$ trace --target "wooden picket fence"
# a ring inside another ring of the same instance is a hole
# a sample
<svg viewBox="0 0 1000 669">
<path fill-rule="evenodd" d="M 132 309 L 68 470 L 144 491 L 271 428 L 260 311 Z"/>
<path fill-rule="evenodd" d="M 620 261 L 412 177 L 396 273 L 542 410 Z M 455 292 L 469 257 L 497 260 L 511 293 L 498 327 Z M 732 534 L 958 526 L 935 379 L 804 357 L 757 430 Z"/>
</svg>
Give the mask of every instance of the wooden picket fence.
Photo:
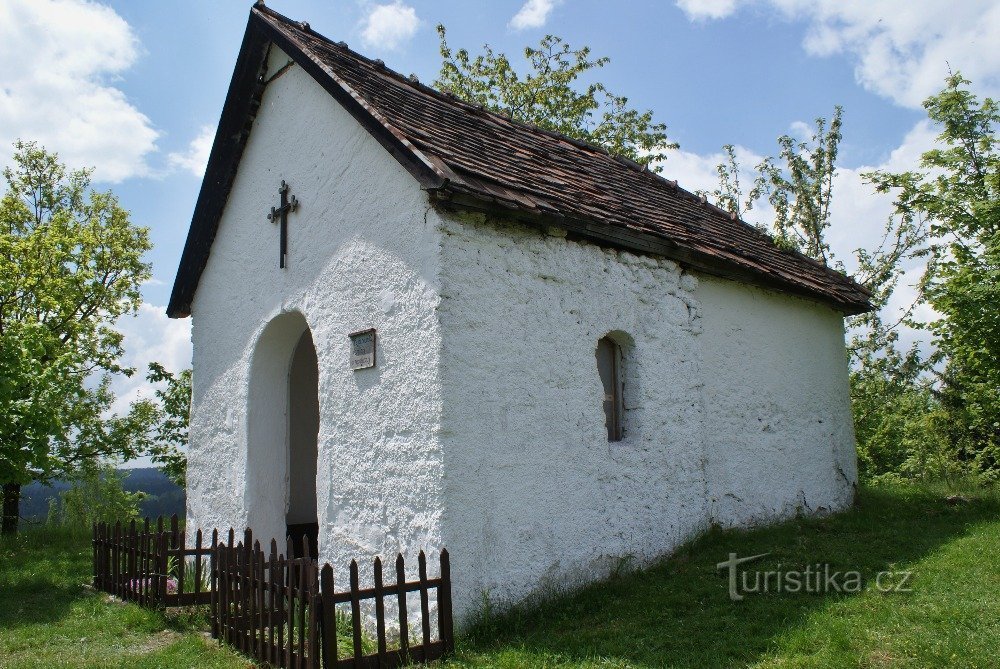
<svg viewBox="0 0 1000 669">
<path fill-rule="evenodd" d="M 450 564 L 447 549 L 440 553 L 440 577 L 428 579 L 425 553 L 418 554 L 418 581 L 406 582 L 404 557 L 399 553 L 395 562 L 395 583 L 385 584 L 381 558 L 373 560 L 373 588 L 361 588 L 357 561 L 350 563 L 349 589 L 337 591 L 331 565 L 320 567 L 309 555 L 308 539 L 303 538 L 302 558 L 287 558 L 296 554 L 289 538 L 284 554 L 278 552 L 277 543 L 273 539 L 266 554 L 247 529 L 241 542 L 234 545 L 235 535 L 230 531 L 227 544 L 218 544 L 213 557 L 219 590 L 212 599 L 213 635 L 259 661 L 278 667 L 299 668 L 396 667 L 413 662 L 425 662 L 440 658 L 454 649 L 454 639 L 451 598 Z M 420 640 L 414 644 L 410 638 L 407 594 L 419 593 Z M 375 636 L 369 641 L 362 630 L 362 601 L 373 600 Z M 398 632 L 393 635 L 390 649 L 386 611 L 386 599 L 395 603 Z M 437 606 L 437 639 L 431 638 L 430 594 L 434 590 Z M 350 647 L 338 648 L 338 618 L 344 627 L 349 626 Z M 338 603 L 350 611 L 338 612 Z M 367 653 L 364 645 L 375 645 Z"/>
<path fill-rule="evenodd" d="M 153 607 L 210 604 L 212 590 L 210 560 L 213 546 L 218 540 L 217 532 L 213 532 L 211 543 L 204 546 L 202 531 L 196 533 L 194 548 L 186 548 L 184 535 L 180 530 L 177 515 L 173 515 L 166 524 L 161 516 L 153 526 L 147 517 L 140 526 L 133 520 L 126 525 L 101 523 L 94 524 L 92 530 L 93 560 L 93 586 L 122 599 Z"/>
<path fill-rule="evenodd" d="M 221 543 L 216 529 L 206 547 L 200 529 L 195 536 L 195 548 L 186 548 L 176 515 L 166 525 L 162 517 L 155 522 L 93 525 L 93 587 L 148 607 L 209 604 L 212 635 L 258 661 L 277 667 L 299 668 L 396 667 L 412 662 L 426 662 L 443 657 L 454 649 L 450 564 L 447 549 L 440 552 L 440 576 L 428 579 L 426 557 L 422 550 L 418 556 L 418 579 L 406 582 L 404 557 L 400 553 L 395 560 L 395 582 L 386 585 L 380 557 L 373 561 L 371 588 L 361 588 L 358 561 L 351 561 L 348 588 L 337 591 L 331 565 L 320 566 L 309 554 L 308 538 L 303 536 L 302 557 L 297 557 L 290 538 L 281 554 L 273 538 L 266 555 L 248 528 L 239 544 L 231 528 L 226 541 Z M 411 632 L 409 594 L 419 595 L 419 605 L 412 605 L 414 617 L 419 617 L 419 625 Z M 437 634 L 433 636 L 430 606 L 432 592 L 437 605 Z M 374 638 L 367 634 L 361 622 L 366 618 L 374 621 Z M 387 617 L 386 603 L 395 610 L 394 619 Z"/>
</svg>

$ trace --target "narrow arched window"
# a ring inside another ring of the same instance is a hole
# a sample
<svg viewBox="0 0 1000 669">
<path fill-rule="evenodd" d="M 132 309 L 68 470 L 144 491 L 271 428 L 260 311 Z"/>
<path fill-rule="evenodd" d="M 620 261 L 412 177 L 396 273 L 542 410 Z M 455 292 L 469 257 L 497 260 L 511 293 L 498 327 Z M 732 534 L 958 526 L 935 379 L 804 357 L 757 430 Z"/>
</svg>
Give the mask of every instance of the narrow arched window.
<svg viewBox="0 0 1000 669">
<path fill-rule="evenodd" d="M 596 352 L 597 366 L 604 393 L 603 407 L 605 412 L 608 440 L 612 442 L 621 440 L 623 435 L 623 399 L 622 356 L 621 347 L 611 337 L 605 337 L 599 340 Z"/>
</svg>

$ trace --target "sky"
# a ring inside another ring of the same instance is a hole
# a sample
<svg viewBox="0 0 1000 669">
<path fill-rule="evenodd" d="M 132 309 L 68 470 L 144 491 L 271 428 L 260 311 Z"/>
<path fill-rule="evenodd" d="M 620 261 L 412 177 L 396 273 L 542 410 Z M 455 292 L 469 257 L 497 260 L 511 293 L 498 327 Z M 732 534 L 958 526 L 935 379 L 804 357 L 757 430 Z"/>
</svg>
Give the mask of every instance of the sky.
<svg viewBox="0 0 1000 669">
<path fill-rule="evenodd" d="M 670 138 L 680 144 L 663 166 L 663 174 L 689 190 L 714 188 L 722 144 L 733 144 L 746 167 L 777 151 L 778 135 L 807 136 L 816 116 L 829 117 L 835 104 L 846 109 L 834 196 L 831 239 L 835 254 L 850 269 L 853 249 L 873 246 L 891 208 L 891 199 L 875 195 L 860 175 L 868 169 L 912 170 L 937 135 L 921 108 L 921 101 L 941 88 L 949 69 L 961 71 L 981 96 L 1000 94 L 1000 0 L 623 0 L 613 3 L 595 0 L 324 0 L 269 0 L 268 6 L 406 74 L 432 83 L 440 65 L 435 25 L 445 24 L 451 46 L 478 50 L 484 43 L 514 56 L 549 32 L 612 60 L 597 76 L 608 88 L 667 124 Z M 114 190 L 137 224 L 149 227 L 155 247 L 148 257 L 153 269 L 139 314 L 117 324 L 125 336 L 125 363 L 142 369 L 153 359 L 176 371 L 191 365 L 190 319 L 169 320 L 164 312 L 251 5 L 247 0 L 92 1 L 86 0 L 0 0 L 0 164 L 8 164 L 14 139 L 36 140 L 74 167 L 93 167 L 98 188 Z M 121 407 L 150 390 L 140 376 L 115 381 Z M 904 284 L 891 308 L 900 308 L 912 301 L 913 290 Z M 921 268 L 913 265 L 903 281 L 913 284 Z"/>
</svg>

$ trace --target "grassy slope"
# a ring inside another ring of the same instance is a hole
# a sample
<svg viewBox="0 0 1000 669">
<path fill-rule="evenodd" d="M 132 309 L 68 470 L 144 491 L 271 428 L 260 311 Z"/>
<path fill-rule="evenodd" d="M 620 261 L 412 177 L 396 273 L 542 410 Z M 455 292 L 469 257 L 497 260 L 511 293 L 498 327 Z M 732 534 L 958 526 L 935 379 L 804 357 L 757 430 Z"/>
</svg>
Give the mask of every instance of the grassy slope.
<svg viewBox="0 0 1000 669">
<path fill-rule="evenodd" d="M 950 506 L 939 489 L 864 490 L 854 511 L 827 519 L 795 521 L 754 532 L 713 532 L 666 561 L 644 572 L 626 574 L 536 607 L 486 619 L 460 640 L 458 656 L 448 664 L 459 667 L 995 667 L 1000 656 L 1000 495 L 968 492 L 969 502 Z M 247 664 L 200 635 L 202 620 L 170 618 L 129 605 L 108 603 L 105 596 L 83 589 L 91 565 L 86 541 L 36 531 L 0 544 L 0 667 L 241 667 Z M 871 589 L 857 595 L 749 595 L 738 604 L 728 600 L 726 575 L 714 567 L 731 552 L 747 555 L 770 552 L 770 557 L 746 566 L 747 570 L 793 569 L 821 561 L 841 570 L 857 569 L 869 579 L 883 569 L 913 569 L 913 593 L 880 594 Z"/>
<path fill-rule="evenodd" d="M 0 667 L 123 667 L 136 668 L 191 667 L 232 668 L 250 666 L 248 662 L 203 637 L 204 619 L 178 616 L 166 617 L 161 613 L 109 601 L 107 596 L 83 587 L 90 577 L 91 559 L 89 539 L 64 532 L 37 529 L 24 532 L 15 539 L 0 540 Z"/>
<path fill-rule="evenodd" d="M 825 519 L 798 520 L 752 532 L 713 532 L 646 572 L 625 575 L 535 608 L 484 621 L 468 635 L 454 663 L 459 666 L 518 667 L 746 667 L 996 667 L 1000 661 L 1000 495 L 968 492 L 969 503 L 947 504 L 944 491 L 932 489 L 863 490 L 854 511 Z M 860 594 L 795 594 L 747 595 L 742 602 L 729 601 L 727 575 L 715 568 L 731 551 L 743 556 L 769 552 L 770 556 L 741 568 L 749 570 L 804 569 L 807 564 L 829 563 L 832 569 L 861 571 L 868 583 L 881 570 L 913 570 L 913 592 L 883 594 L 870 587 Z"/>
</svg>

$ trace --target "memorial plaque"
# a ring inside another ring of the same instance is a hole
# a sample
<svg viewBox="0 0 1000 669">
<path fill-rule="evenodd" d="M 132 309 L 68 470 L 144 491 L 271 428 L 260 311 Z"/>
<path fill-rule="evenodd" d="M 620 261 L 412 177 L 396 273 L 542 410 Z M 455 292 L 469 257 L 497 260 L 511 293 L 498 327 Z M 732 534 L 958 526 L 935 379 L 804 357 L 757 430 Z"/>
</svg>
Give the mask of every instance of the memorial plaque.
<svg viewBox="0 0 1000 669">
<path fill-rule="evenodd" d="M 375 366 L 376 346 L 376 329 L 371 329 L 353 333 L 349 335 L 351 343 L 350 358 L 350 365 L 352 370 L 370 368 Z"/>
</svg>

